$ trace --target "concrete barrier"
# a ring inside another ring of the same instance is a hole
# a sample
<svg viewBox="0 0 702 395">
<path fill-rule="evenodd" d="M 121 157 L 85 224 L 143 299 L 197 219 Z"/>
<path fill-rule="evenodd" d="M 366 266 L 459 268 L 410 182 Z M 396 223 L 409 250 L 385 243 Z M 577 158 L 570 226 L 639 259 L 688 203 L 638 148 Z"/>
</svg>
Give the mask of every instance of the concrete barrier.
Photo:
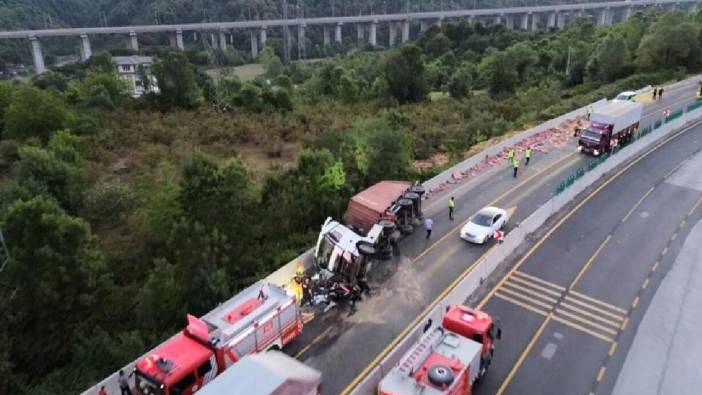
<svg viewBox="0 0 702 395">
<path fill-rule="evenodd" d="M 538 229 L 557 213 L 593 184 L 636 156 L 644 152 L 674 132 L 683 128 L 689 123 L 702 119 L 702 108 L 683 113 L 680 118 L 664 124 L 659 128 L 623 149 L 573 183 L 570 187 L 549 200 L 504 237 L 504 242 L 498 245 L 481 261 L 477 263 L 442 300 L 435 302 L 433 307 L 395 348 L 386 355 L 350 393 L 354 395 L 368 395 L 376 393 L 378 384 L 384 375 L 397 364 L 399 360 L 418 340 L 428 319 L 435 323 L 439 322 L 447 306 L 458 303 L 464 303 L 493 272 L 501 263 L 515 251 L 528 235 Z"/>
</svg>

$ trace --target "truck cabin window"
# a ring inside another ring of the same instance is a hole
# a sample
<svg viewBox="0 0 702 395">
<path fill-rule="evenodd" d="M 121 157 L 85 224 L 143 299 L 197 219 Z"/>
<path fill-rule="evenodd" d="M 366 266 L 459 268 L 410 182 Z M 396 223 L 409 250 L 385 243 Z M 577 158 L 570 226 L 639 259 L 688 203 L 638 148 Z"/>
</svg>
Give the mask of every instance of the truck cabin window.
<svg viewBox="0 0 702 395">
<path fill-rule="evenodd" d="M 589 129 L 584 129 L 586 130 L 582 131 L 581 136 L 587 139 L 595 141 L 600 141 L 601 139 L 601 134 L 600 134 Z"/>
<path fill-rule="evenodd" d="M 163 393 L 161 390 L 161 384 L 145 376 L 137 371 L 136 374 L 136 385 L 142 395 L 162 395 Z"/>
</svg>

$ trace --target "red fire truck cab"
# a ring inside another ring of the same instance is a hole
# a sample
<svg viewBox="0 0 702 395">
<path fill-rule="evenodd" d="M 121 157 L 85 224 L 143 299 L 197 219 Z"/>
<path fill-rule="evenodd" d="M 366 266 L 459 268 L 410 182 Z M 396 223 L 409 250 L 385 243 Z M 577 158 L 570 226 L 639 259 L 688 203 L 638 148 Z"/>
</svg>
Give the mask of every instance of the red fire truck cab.
<svg viewBox="0 0 702 395">
<path fill-rule="evenodd" d="M 301 333 L 303 325 L 300 312 L 295 299 L 287 294 L 283 289 L 276 286 L 260 282 L 248 288 L 199 319 L 188 314 L 188 325 L 183 331 L 159 346 L 138 362 L 135 369 L 136 391 L 142 395 L 191 395 L 246 355 L 273 349 L 281 349 Z"/>
<path fill-rule="evenodd" d="M 430 328 L 422 337 L 400 360 L 397 365 L 381 381 L 378 388 L 378 395 L 471 395 L 474 384 L 486 373 L 492 359 L 495 340 L 501 338 L 501 331 L 488 314 L 464 306 L 456 305 L 448 309 L 441 326 Z"/>
</svg>

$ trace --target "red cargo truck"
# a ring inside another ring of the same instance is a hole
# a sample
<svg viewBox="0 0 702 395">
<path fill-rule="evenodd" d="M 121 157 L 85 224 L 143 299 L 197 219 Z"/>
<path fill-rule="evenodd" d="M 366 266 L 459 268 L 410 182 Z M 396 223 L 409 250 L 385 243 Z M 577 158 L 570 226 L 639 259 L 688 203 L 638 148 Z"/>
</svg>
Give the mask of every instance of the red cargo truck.
<svg viewBox="0 0 702 395">
<path fill-rule="evenodd" d="M 609 151 L 613 148 L 630 142 L 636 136 L 643 113 L 643 104 L 632 102 L 610 101 L 604 106 L 595 110 L 591 116 L 589 125 L 586 129 L 582 130 L 578 142 L 578 150 L 581 152 L 590 153 L 596 156 Z"/>
</svg>

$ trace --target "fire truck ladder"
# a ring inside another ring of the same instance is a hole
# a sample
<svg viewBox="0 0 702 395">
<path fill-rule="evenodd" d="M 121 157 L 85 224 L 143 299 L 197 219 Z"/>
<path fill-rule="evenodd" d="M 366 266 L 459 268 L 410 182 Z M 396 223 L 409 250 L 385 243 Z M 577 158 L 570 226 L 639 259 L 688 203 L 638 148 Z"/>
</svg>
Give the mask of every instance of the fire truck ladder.
<svg viewBox="0 0 702 395">
<path fill-rule="evenodd" d="M 398 370 L 401 374 L 412 375 L 415 371 L 417 362 L 421 362 L 425 360 L 428 355 L 433 351 L 434 346 L 440 338 L 444 336 L 444 331 L 440 328 L 436 328 L 428 334 L 421 338 L 419 342 L 409 355 L 400 365 Z"/>
<path fill-rule="evenodd" d="M 10 258 L 9 252 L 5 243 L 2 231 L 2 229 L 0 229 L 0 272 L 2 272 L 5 268 L 9 262 Z"/>
</svg>

